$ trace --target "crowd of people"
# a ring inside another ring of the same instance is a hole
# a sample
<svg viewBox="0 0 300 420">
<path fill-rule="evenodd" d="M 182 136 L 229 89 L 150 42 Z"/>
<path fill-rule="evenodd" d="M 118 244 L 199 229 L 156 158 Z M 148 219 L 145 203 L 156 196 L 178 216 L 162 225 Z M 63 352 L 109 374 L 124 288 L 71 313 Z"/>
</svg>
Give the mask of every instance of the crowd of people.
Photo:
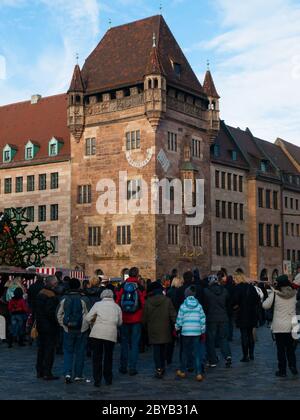
<svg viewBox="0 0 300 420">
<path fill-rule="evenodd" d="M 201 280 L 199 269 L 187 271 L 181 279 L 176 269 L 169 275 L 156 281 L 144 280 L 140 275 L 138 268 L 133 267 L 129 272 L 129 276 L 118 287 L 114 287 L 106 278 L 95 277 L 83 285 L 78 279 L 65 277 L 63 280 L 60 272 L 55 277 L 38 277 L 37 281 L 26 290 L 20 278 L 15 278 L 1 285 L 0 314 L 6 321 L 6 342 L 10 348 L 15 345 L 24 346 L 37 337 L 38 346 L 36 368 L 37 377 L 47 381 L 60 379 L 52 373 L 56 353 L 64 354 L 64 376 L 66 384 L 85 381 L 84 368 L 86 358 L 92 356 L 94 385 L 99 388 L 104 378 L 106 385 L 112 385 L 114 352 L 116 343 L 120 343 L 120 355 L 119 374 L 134 376 L 138 374 L 139 356 L 146 348 L 152 348 L 155 378 L 162 379 L 173 362 L 177 364 L 176 376 L 183 380 L 189 373 L 194 374 L 196 381 L 202 382 L 208 372 L 223 363 L 226 368 L 231 368 L 234 362 L 231 350 L 235 323 L 240 332 L 242 356 L 241 363 L 250 363 L 255 360 L 256 329 L 266 323 L 270 326 L 277 346 L 278 366 L 277 377 L 286 377 L 288 367 L 294 376 L 298 375 L 296 358 L 297 334 L 295 323 L 300 295 L 300 265 L 294 282 L 290 282 L 287 276 L 280 276 L 275 283 L 248 281 L 242 272 L 237 272 L 231 277 L 224 269 Z M 178 346 L 178 359 L 175 350 Z"/>
</svg>

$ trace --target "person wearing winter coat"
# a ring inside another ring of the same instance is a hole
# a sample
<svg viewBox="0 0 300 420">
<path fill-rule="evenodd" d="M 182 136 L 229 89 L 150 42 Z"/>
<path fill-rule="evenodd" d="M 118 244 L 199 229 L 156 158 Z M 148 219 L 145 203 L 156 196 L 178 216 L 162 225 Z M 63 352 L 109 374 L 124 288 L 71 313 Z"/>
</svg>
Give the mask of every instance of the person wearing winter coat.
<svg viewBox="0 0 300 420">
<path fill-rule="evenodd" d="M 207 349 L 209 362 L 210 367 L 214 368 L 217 366 L 218 360 L 215 344 L 217 338 L 221 349 L 222 354 L 226 362 L 226 367 L 231 367 L 232 361 L 232 355 L 228 340 L 228 329 L 229 317 L 228 315 L 230 302 L 230 298 L 228 293 L 224 286 L 221 285 L 217 276 L 210 276 L 209 281 L 209 287 L 205 290 L 204 305 L 206 316 Z"/>
<path fill-rule="evenodd" d="M 173 338 L 172 335 L 175 325 L 177 314 L 172 302 L 163 292 L 163 287 L 158 281 L 151 284 L 148 290 L 148 295 L 144 309 L 143 322 L 148 332 L 149 342 L 153 348 L 153 353 L 155 368 L 155 377 L 161 379 L 165 372 L 165 367 L 168 344 L 172 342 Z"/>
<path fill-rule="evenodd" d="M 142 326 L 142 319 L 145 302 L 146 292 L 139 280 L 139 269 L 135 267 L 129 270 L 129 277 L 123 284 L 120 289 L 116 294 L 116 303 L 122 308 L 123 323 L 121 330 L 121 351 L 119 372 L 122 374 L 127 374 L 129 368 L 129 375 L 134 376 L 138 374 L 137 368 L 140 346 Z"/>
<path fill-rule="evenodd" d="M 245 276 L 241 273 L 235 273 L 234 278 L 236 285 L 233 300 L 233 305 L 237 311 L 237 326 L 241 332 L 241 338 L 243 354 L 242 363 L 247 363 L 254 360 L 255 343 L 254 336 L 254 330 L 257 326 L 258 322 L 258 310 L 260 302 L 260 298 L 254 286 L 247 282 Z"/>
<path fill-rule="evenodd" d="M 45 286 L 38 295 L 36 301 L 36 319 L 38 334 L 38 352 L 36 370 L 37 368 L 37 377 L 48 381 L 51 380 L 57 380 L 60 378 L 53 375 L 52 370 L 54 362 L 57 338 L 59 330 L 59 326 L 57 322 L 56 311 L 59 304 L 59 299 L 55 292 L 57 281 L 56 277 L 49 277 L 45 279 Z"/>
<path fill-rule="evenodd" d="M 68 385 L 72 382 L 73 372 L 73 366 L 75 361 L 74 372 L 74 381 L 79 382 L 83 381 L 83 374 L 89 327 L 89 323 L 85 319 L 90 307 L 88 298 L 80 292 L 81 282 L 77 279 L 74 278 L 69 281 L 70 288 L 69 292 L 61 299 L 57 312 L 57 319 L 60 326 L 64 331 L 63 343 L 64 353 L 64 370 L 65 380 Z"/>
<path fill-rule="evenodd" d="M 193 358 L 196 374 L 196 380 L 200 382 L 203 381 L 204 369 L 205 345 L 206 317 L 202 307 L 196 298 L 196 288 L 192 286 L 186 290 L 185 294 L 186 298 L 184 302 L 181 306 L 177 317 L 175 329 L 180 332 L 182 339 L 183 352 L 181 362 L 181 369 L 177 371 L 177 376 L 183 379 L 186 377 L 186 372 L 189 366 L 187 366 L 189 359 L 189 355 L 193 354 Z"/>
<path fill-rule="evenodd" d="M 287 363 L 291 372 L 294 376 L 298 375 L 296 357 L 295 353 L 296 347 L 296 342 L 292 334 L 294 325 L 296 318 L 296 298 L 297 292 L 292 287 L 287 276 L 283 275 L 277 279 L 277 285 L 275 291 L 273 288 L 271 294 L 263 304 L 264 309 L 269 310 L 273 307 L 273 320 L 271 328 L 276 340 L 278 359 L 278 365 L 279 369 L 275 376 L 282 378 L 287 376 Z"/>
<path fill-rule="evenodd" d="M 114 301 L 114 295 L 112 290 L 106 289 L 101 293 L 101 301 L 96 303 L 95 304 L 85 318 L 87 322 L 91 323 L 92 327 L 90 335 L 93 359 L 93 367 L 94 387 L 101 387 L 102 375 L 104 378 L 106 385 L 111 385 L 113 378 L 112 369 L 113 371 L 113 355 L 115 343 L 117 343 L 118 327 L 122 326 L 122 312 L 119 306 Z"/>
<path fill-rule="evenodd" d="M 26 322 L 29 313 L 29 309 L 25 300 L 23 297 L 23 291 L 21 288 L 17 288 L 14 293 L 14 297 L 8 302 L 8 309 L 11 315 L 11 336 L 12 340 L 10 341 L 9 346 L 11 349 L 13 340 L 18 341 L 19 346 L 25 346 L 26 326 Z"/>
</svg>

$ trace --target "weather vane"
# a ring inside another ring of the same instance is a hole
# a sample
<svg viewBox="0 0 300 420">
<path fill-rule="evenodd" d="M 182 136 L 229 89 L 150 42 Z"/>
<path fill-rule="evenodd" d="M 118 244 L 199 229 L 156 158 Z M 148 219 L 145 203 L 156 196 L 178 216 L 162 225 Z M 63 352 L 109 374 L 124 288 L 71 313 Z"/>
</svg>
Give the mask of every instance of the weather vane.
<svg viewBox="0 0 300 420">
<path fill-rule="evenodd" d="M 162 14 L 163 6 L 163 4 L 161 0 L 160 2 L 160 14 Z"/>
<path fill-rule="evenodd" d="M 209 72 L 210 68 L 210 61 L 208 58 L 207 63 L 207 69 Z"/>
<path fill-rule="evenodd" d="M 112 25 L 112 21 L 110 17 L 109 22 L 109 29 L 111 29 Z"/>
</svg>

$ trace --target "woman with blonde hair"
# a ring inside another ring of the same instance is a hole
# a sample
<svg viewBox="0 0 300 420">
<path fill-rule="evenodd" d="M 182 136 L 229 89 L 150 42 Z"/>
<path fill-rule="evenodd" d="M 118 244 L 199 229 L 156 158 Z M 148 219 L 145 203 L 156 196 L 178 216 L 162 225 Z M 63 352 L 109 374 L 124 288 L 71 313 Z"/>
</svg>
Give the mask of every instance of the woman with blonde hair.
<svg viewBox="0 0 300 420">
<path fill-rule="evenodd" d="M 11 279 L 5 284 L 5 288 L 7 288 L 6 295 L 6 302 L 9 302 L 12 298 L 13 300 L 14 294 L 16 289 L 22 289 L 24 295 L 26 292 L 26 291 L 22 283 L 22 281 L 21 277 L 13 277 L 15 278 Z"/>
</svg>

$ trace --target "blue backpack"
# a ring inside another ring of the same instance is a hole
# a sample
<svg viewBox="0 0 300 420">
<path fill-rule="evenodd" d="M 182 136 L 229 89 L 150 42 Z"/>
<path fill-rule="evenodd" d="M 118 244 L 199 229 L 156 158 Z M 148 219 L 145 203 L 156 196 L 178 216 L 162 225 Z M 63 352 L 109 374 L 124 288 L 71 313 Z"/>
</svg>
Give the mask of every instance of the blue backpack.
<svg viewBox="0 0 300 420">
<path fill-rule="evenodd" d="M 81 331 L 83 320 L 83 311 L 81 298 L 80 294 L 75 296 L 67 296 L 64 303 L 64 317 L 63 324 L 70 330 L 77 331 Z"/>
<path fill-rule="evenodd" d="M 121 300 L 121 307 L 124 313 L 136 313 L 139 308 L 139 302 L 138 285 L 135 283 L 126 282 L 124 286 L 124 289 L 123 294 Z"/>
</svg>

